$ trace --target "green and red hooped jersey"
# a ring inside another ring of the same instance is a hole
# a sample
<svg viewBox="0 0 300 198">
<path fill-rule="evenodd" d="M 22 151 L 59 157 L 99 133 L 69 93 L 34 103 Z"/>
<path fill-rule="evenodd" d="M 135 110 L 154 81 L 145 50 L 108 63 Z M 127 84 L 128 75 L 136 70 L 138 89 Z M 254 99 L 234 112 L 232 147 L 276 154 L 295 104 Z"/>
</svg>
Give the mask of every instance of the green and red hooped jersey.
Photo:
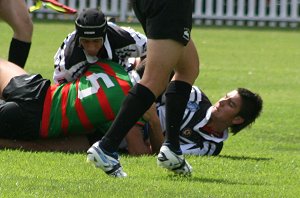
<svg viewBox="0 0 300 198">
<path fill-rule="evenodd" d="M 58 85 L 53 85 L 49 88 L 45 99 L 41 127 L 40 132 L 40 136 L 44 138 L 75 134 L 86 134 L 96 129 L 104 134 L 108 129 L 120 108 L 123 100 L 133 85 L 126 71 L 119 64 L 109 61 L 101 61 L 91 65 L 85 74 L 74 82 Z"/>
</svg>

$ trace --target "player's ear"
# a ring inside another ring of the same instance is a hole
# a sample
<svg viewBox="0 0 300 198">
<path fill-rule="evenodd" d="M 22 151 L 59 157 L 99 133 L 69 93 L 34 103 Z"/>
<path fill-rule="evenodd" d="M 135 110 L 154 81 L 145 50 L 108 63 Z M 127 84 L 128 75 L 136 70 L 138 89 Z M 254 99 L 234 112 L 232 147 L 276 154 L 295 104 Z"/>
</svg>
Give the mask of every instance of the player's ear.
<svg viewBox="0 0 300 198">
<path fill-rule="evenodd" d="M 244 122 L 244 118 L 241 117 L 241 116 L 238 116 L 234 117 L 234 118 L 232 122 L 233 125 L 237 125 L 243 123 Z"/>
</svg>

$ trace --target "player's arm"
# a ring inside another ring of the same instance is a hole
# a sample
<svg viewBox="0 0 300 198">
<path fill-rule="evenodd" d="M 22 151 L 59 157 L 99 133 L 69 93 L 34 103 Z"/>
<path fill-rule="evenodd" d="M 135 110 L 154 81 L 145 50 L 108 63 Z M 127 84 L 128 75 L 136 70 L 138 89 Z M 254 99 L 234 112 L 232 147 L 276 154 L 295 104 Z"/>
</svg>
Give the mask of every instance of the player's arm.
<svg viewBox="0 0 300 198">
<path fill-rule="evenodd" d="M 156 107 L 154 103 L 144 115 L 143 118 L 148 121 L 149 125 L 149 135 L 152 152 L 153 153 L 158 154 L 162 144 L 164 140 L 164 138 L 160 122 L 159 118 L 156 111 Z"/>
<path fill-rule="evenodd" d="M 149 144 L 146 143 L 148 142 L 144 140 L 144 137 L 142 131 L 142 127 L 139 125 L 134 125 L 130 130 L 126 136 L 125 138 L 127 143 L 127 149 L 129 154 L 132 155 L 144 155 L 151 154 L 151 149 Z"/>
<path fill-rule="evenodd" d="M 136 31 L 129 27 L 120 27 L 124 30 L 128 32 L 134 41 L 134 43 L 128 46 L 127 45 L 126 57 L 122 57 L 120 58 L 122 61 L 125 67 L 129 70 L 133 68 L 135 68 L 135 66 L 139 64 L 139 62 L 143 60 L 146 56 L 147 46 L 147 37 L 144 35 Z"/>
<path fill-rule="evenodd" d="M 75 38 L 75 31 L 71 33 L 66 37 L 54 56 L 54 68 L 53 79 L 56 84 L 61 84 L 65 82 L 71 81 L 71 75 L 68 69 L 69 69 L 67 65 L 66 66 L 67 58 L 68 57 L 66 57 L 68 53 L 72 53 L 70 47 L 71 44 Z"/>
<path fill-rule="evenodd" d="M 129 27 L 120 27 L 129 33 L 134 40 L 135 42 L 135 49 L 129 57 L 144 57 L 146 56 L 147 44 L 147 37 L 143 34 L 140 33 Z"/>
</svg>

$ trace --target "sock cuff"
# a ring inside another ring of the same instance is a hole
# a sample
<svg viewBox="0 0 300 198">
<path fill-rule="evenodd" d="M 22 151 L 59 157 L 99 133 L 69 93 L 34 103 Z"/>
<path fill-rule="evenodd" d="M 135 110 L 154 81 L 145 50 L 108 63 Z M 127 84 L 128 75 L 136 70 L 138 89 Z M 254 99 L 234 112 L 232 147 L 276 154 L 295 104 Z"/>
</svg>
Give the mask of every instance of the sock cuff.
<svg viewBox="0 0 300 198">
<path fill-rule="evenodd" d="M 10 45 L 8 57 L 8 59 L 11 63 L 12 62 L 21 67 L 24 68 L 31 46 L 31 42 L 27 42 L 21 41 L 15 38 L 12 38 Z"/>
<path fill-rule="evenodd" d="M 138 98 L 142 101 L 143 101 L 147 104 L 152 104 L 155 100 L 156 99 L 155 96 L 151 90 L 145 86 L 139 83 L 137 83 L 129 92 L 129 94 L 131 94 Z"/>
<path fill-rule="evenodd" d="M 15 38 L 12 38 L 11 43 L 11 45 L 14 45 L 18 47 L 26 47 L 31 45 L 31 42 L 27 42 L 19 40 Z"/>
<path fill-rule="evenodd" d="M 192 85 L 184 81 L 180 81 L 176 80 L 175 81 L 171 81 L 168 86 L 165 94 L 166 94 L 166 96 L 169 94 L 173 94 L 188 95 L 189 97 L 190 93 L 191 89 L 192 89 Z"/>
</svg>

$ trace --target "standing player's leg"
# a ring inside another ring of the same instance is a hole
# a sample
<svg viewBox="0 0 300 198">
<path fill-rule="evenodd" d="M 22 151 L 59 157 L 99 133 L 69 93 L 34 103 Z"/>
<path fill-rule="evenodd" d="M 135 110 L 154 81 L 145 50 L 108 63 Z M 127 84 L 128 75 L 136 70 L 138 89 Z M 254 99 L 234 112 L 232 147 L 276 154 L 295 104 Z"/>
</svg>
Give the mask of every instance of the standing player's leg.
<svg viewBox="0 0 300 198">
<path fill-rule="evenodd" d="M 8 23 L 13 30 L 14 34 L 10 44 L 9 55 L 8 60 L 18 65 L 23 68 L 25 65 L 30 49 L 33 30 L 33 25 L 26 5 L 24 0 L 0 0 L 0 16 L 4 21 Z"/>
<path fill-rule="evenodd" d="M 186 73 L 182 73 L 182 67 L 190 68 L 187 66 L 177 66 L 182 63 L 187 63 L 185 59 L 187 58 L 190 51 L 185 51 L 185 45 L 187 45 L 190 38 L 191 22 L 192 1 L 185 1 L 177 0 L 175 5 L 169 0 L 162 0 L 152 1 L 136 0 L 134 3 L 135 12 L 142 24 L 148 38 L 147 49 L 147 59 L 145 71 L 141 81 L 134 86 L 130 91 L 128 95 L 125 99 L 119 112 L 115 120 L 102 140 L 94 144 L 88 151 L 88 160 L 90 161 L 110 175 L 119 177 L 119 173 L 123 173 L 122 168 L 117 157 L 114 153 L 117 150 L 118 146 L 129 130 L 136 122 L 149 108 L 155 100 L 165 89 L 168 83 L 170 74 L 174 68 L 183 74 L 182 81 L 176 82 L 166 90 L 170 95 L 168 101 L 169 105 L 169 109 L 174 107 L 174 100 L 180 100 L 181 108 L 175 107 L 177 110 L 169 111 L 169 117 L 176 116 L 175 120 L 182 119 L 182 113 L 185 108 L 191 88 L 191 83 L 193 83 L 198 73 L 197 71 L 191 76 L 186 76 Z M 190 166 L 186 163 L 180 153 L 174 153 L 174 156 L 180 155 L 181 160 L 179 165 L 185 166 L 184 173 L 190 173 Z M 171 130 L 177 132 L 171 135 L 176 137 L 179 133 L 179 128 L 177 127 Z M 165 13 L 165 9 L 167 9 L 169 18 L 165 19 Z M 182 5 L 185 5 L 184 14 L 181 13 Z M 169 147 L 177 137 L 170 140 Z M 153 12 L 151 16 L 147 16 L 148 11 Z M 173 128 L 173 124 L 169 122 L 169 128 Z M 171 27 L 171 29 L 165 29 L 165 27 Z M 177 14 L 174 21 L 174 14 Z M 188 20 L 184 17 L 188 15 Z M 164 168 L 172 169 L 167 166 Z M 192 60 L 196 60 L 194 57 Z M 198 63 L 191 65 L 197 65 Z M 195 55 L 194 51 L 192 54 Z"/>
<path fill-rule="evenodd" d="M 192 85 L 197 77 L 199 72 L 199 64 L 198 55 L 194 44 L 191 40 L 193 1 L 189 0 L 184 1 L 180 0 L 159 0 L 155 1 L 139 0 L 133 1 L 133 7 L 137 16 L 143 27 L 148 38 L 146 71 L 148 68 L 151 79 L 148 81 L 151 83 L 163 83 L 157 79 L 165 77 L 159 76 L 159 71 L 169 70 L 171 67 L 176 72 L 173 79 L 168 86 L 165 93 L 166 97 L 166 135 L 165 142 L 158 156 L 158 165 L 173 171 L 176 173 L 191 174 L 191 166 L 185 161 L 179 146 L 180 125 L 187 102 L 188 101 Z M 146 78 L 142 78 L 141 83 L 143 83 Z M 155 92 L 155 86 L 152 90 Z"/>
<path fill-rule="evenodd" d="M 144 74 L 140 82 L 135 85 L 129 92 L 123 103 L 119 112 L 111 126 L 101 141 L 95 143 L 88 151 L 88 156 L 87 160 L 103 170 L 109 175 L 116 177 L 122 177 L 126 176 L 119 162 L 118 156 L 115 152 L 117 151 L 119 145 L 130 129 L 138 120 L 148 110 L 155 100 L 157 96 L 161 94 L 165 89 L 168 83 L 170 74 L 173 68 L 173 66 L 177 64 L 177 57 L 181 57 L 180 49 L 184 49 L 182 45 L 172 40 L 154 40 L 150 39 L 147 44 L 147 60 Z M 168 55 L 172 58 L 165 59 L 165 52 L 172 52 Z M 158 46 L 161 53 L 157 53 L 157 48 Z"/>
<path fill-rule="evenodd" d="M 189 98 L 192 85 L 197 77 L 199 72 L 199 61 L 197 52 L 192 40 L 190 40 L 186 47 L 185 46 L 180 57 L 175 67 L 175 72 L 174 76 L 167 89 L 165 93 L 166 99 L 166 130 L 165 141 L 163 145 L 160 150 L 157 160 L 158 165 L 164 168 L 171 170 L 176 173 L 181 174 L 190 174 L 192 170 L 191 166 L 186 162 L 184 158 L 180 149 L 179 139 L 180 131 L 180 127 L 182 122 L 182 118 Z"/>
</svg>

